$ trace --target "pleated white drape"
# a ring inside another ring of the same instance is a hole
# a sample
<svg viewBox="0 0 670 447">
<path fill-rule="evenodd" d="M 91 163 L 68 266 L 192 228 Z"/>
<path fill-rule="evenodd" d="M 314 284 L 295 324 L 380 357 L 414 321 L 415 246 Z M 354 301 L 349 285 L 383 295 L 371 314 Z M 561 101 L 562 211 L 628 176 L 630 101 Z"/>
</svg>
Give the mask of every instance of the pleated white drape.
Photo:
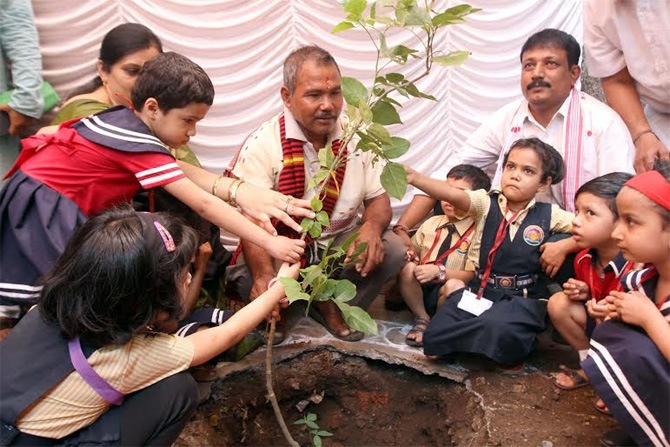
<svg viewBox="0 0 670 447">
<path fill-rule="evenodd" d="M 163 41 L 164 49 L 184 54 L 202 66 L 211 77 L 216 89 L 215 103 L 201 124 L 191 144 L 206 169 L 221 172 L 247 135 L 261 123 L 280 110 L 281 65 L 288 52 L 302 44 L 317 44 L 332 52 L 345 76 L 354 76 L 370 86 L 376 53 L 366 34 L 359 30 L 348 30 L 332 36 L 329 31 L 345 17 L 337 0 L 33 0 L 43 57 L 44 75 L 62 95 L 92 78 L 101 40 L 105 33 L 120 22 L 138 22 L 149 26 Z M 406 101 L 400 113 L 404 124 L 396 126 L 392 132 L 411 141 L 413 147 L 401 160 L 427 173 L 441 164 L 491 112 L 519 96 L 519 49 L 530 34 L 547 27 L 562 29 L 582 41 L 582 0 L 471 0 L 470 4 L 484 10 L 469 17 L 465 24 L 449 27 L 439 36 L 437 47 L 444 50 L 468 50 L 473 53 L 464 65 L 454 68 L 436 67 L 431 75 L 419 83 L 420 89 L 435 96 L 440 101 L 416 100 Z M 393 35 L 388 44 L 404 43 L 412 47 L 416 42 L 410 33 Z M 412 196 L 410 190 L 403 201 L 392 201 L 397 218 Z M 421 67 L 411 63 L 397 70 L 408 76 L 420 72 Z M 441 8 L 462 3 L 452 0 L 439 0 L 435 3 Z"/>
</svg>

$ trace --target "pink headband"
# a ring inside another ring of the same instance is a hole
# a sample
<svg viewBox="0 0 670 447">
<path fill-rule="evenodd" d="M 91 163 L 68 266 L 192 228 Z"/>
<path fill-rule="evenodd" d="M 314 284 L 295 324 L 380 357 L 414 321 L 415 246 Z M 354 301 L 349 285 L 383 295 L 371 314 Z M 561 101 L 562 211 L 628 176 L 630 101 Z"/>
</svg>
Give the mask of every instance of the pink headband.
<svg viewBox="0 0 670 447">
<path fill-rule="evenodd" d="M 667 210 L 670 210 L 670 183 L 658 171 L 652 170 L 641 174 L 637 175 L 625 183 L 625 185 L 638 191 Z"/>
</svg>

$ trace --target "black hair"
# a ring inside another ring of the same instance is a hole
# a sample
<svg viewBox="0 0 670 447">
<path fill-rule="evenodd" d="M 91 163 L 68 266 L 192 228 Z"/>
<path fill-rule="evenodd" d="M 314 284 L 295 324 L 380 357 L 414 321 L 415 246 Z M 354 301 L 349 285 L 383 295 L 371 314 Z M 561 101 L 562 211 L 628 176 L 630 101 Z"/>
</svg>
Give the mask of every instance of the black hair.
<svg viewBox="0 0 670 447">
<path fill-rule="evenodd" d="M 131 94 L 132 103 L 135 111 L 141 111 L 147 98 L 155 98 L 162 112 L 166 113 L 173 109 L 183 108 L 192 103 L 200 103 L 211 106 L 214 98 L 214 88 L 210 78 L 201 67 L 184 56 L 173 52 L 167 52 L 158 55 L 146 62 L 139 73 Z"/>
<path fill-rule="evenodd" d="M 283 79 L 284 85 L 288 90 L 290 94 L 294 94 L 297 84 L 297 78 L 300 70 L 305 63 L 309 60 L 313 61 L 318 65 L 322 66 L 327 65 L 334 65 L 340 74 L 339 67 L 333 56 L 327 51 L 320 47 L 315 45 L 304 46 L 297 49 L 290 53 L 284 61 L 283 66 Z"/>
<path fill-rule="evenodd" d="M 123 344 L 130 340 L 132 336 L 145 330 L 154 320 L 159 312 L 165 312 L 170 319 L 180 319 L 182 312 L 181 287 L 184 269 L 188 266 L 197 249 L 197 237 L 194 231 L 179 220 L 167 214 L 146 214 L 142 217 L 127 204 L 105 211 L 89 220 L 74 234 L 49 275 L 44 279 L 40 308 L 44 320 L 58 325 L 67 338 L 79 337 L 84 341 L 99 344 Z M 168 251 L 154 222 L 158 222 L 171 234 L 175 249 Z"/>
<path fill-rule="evenodd" d="M 662 159 L 657 159 L 653 166 L 653 170 L 658 171 L 670 184 L 670 160 Z M 654 202 L 652 203 L 657 209 L 663 220 L 664 224 L 664 228 L 670 225 L 670 210 L 666 209 Z"/>
<path fill-rule="evenodd" d="M 103 39 L 101 44 L 99 56 L 104 71 L 109 72 L 114 64 L 126 56 L 148 48 L 156 48 L 159 52 L 163 51 L 161 40 L 146 26 L 136 23 L 125 23 L 115 27 L 106 34 Z M 96 76 L 93 80 L 79 87 L 69 94 L 67 99 L 80 95 L 92 92 L 103 85 L 100 76 Z"/>
<path fill-rule="evenodd" d="M 577 191 L 575 195 L 575 202 L 580 194 L 589 193 L 605 200 L 609 209 L 615 217 L 618 217 L 618 210 L 616 204 L 616 197 L 627 181 L 633 177 L 631 174 L 622 172 L 612 172 L 592 179 L 583 184 Z"/>
<path fill-rule="evenodd" d="M 569 68 L 579 64 L 579 60 L 581 53 L 581 49 L 579 44 L 573 36 L 561 30 L 551 28 L 547 28 L 532 35 L 528 38 L 522 47 L 520 54 L 520 59 L 522 62 L 524 53 L 529 50 L 536 48 L 558 47 L 566 51 Z"/>
<path fill-rule="evenodd" d="M 464 179 L 472 184 L 472 190 L 476 190 L 483 189 L 489 192 L 491 185 L 491 179 L 483 170 L 475 166 L 468 164 L 460 164 L 453 167 L 447 174 L 447 178 L 452 178 L 456 180 Z"/>
<path fill-rule="evenodd" d="M 564 178 L 565 172 L 565 165 L 562 156 L 558 153 L 554 147 L 537 138 L 533 138 L 517 139 L 512 145 L 509 151 L 504 155 L 503 166 L 508 162 L 509 154 L 514 148 L 525 148 L 534 150 L 541 160 L 542 168 L 542 176 L 541 180 L 544 181 L 551 176 L 551 185 L 559 183 Z"/>
</svg>

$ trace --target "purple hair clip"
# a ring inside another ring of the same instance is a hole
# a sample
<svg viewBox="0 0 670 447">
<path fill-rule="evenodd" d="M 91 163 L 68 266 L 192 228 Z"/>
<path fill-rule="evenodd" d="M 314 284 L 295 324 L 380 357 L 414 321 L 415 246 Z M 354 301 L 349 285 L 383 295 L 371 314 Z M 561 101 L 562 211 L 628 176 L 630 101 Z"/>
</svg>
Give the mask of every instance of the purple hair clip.
<svg viewBox="0 0 670 447">
<path fill-rule="evenodd" d="M 173 238 L 169 232 L 162 224 L 155 220 L 153 223 L 162 239 L 167 252 L 171 252 L 176 250 L 176 245 Z"/>
</svg>

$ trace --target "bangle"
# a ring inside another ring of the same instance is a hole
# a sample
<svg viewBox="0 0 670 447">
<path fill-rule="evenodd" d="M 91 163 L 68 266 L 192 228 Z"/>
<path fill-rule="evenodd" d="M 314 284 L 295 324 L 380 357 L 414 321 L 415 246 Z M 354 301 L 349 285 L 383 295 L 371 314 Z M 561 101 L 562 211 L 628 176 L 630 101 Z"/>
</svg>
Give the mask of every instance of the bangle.
<svg viewBox="0 0 670 447">
<path fill-rule="evenodd" d="M 409 230 L 404 224 L 397 224 L 392 227 L 392 231 L 395 233 L 399 230 L 404 232 L 408 234 Z"/>
<path fill-rule="evenodd" d="M 268 284 L 268 289 L 269 289 L 274 285 L 277 283 L 278 279 L 279 278 L 275 277 L 271 279 Z"/>
<path fill-rule="evenodd" d="M 220 181 L 226 176 L 223 174 L 221 174 L 214 180 L 211 191 L 212 195 L 217 196 L 217 191 Z"/>
<path fill-rule="evenodd" d="M 654 132 L 653 133 L 652 129 L 648 128 L 648 129 L 642 131 L 637 134 L 633 139 L 634 146 L 636 144 L 639 139 L 643 136 L 647 134 L 651 134 L 658 139 L 658 138 Z"/>
<path fill-rule="evenodd" d="M 230 205 L 234 207 L 237 207 L 237 203 L 236 199 L 239 188 L 244 182 L 245 181 L 241 180 L 237 179 L 235 183 L 230 187 L 229 200 Z"/>
</svg>

